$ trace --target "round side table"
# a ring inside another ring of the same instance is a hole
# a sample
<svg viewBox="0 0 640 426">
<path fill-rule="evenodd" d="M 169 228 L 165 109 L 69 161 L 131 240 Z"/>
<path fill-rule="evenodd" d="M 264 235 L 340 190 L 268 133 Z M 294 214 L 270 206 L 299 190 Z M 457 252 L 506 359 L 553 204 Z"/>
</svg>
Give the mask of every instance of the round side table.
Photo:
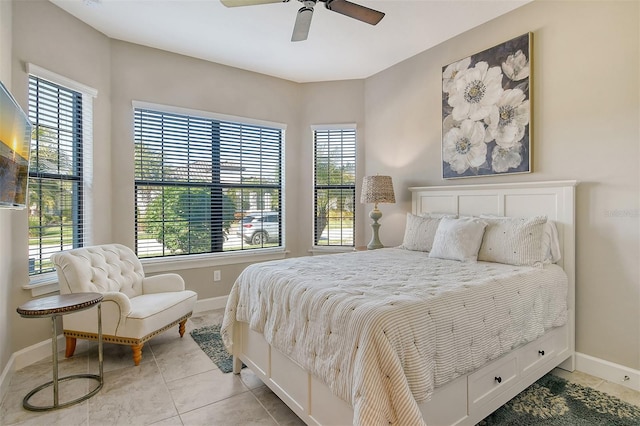
<svg viewBox="0 0 640 426">
<path fill-rule="evenodd" d="M 35 388 L 23 398 L 23 407 L 28 410 L 35 411 L 47 411 L 66 407 L 85 400 L 96 394 L 102 387 L 104 382 L 103 375 L 103 349 L 101 315 L 101 303 L 104 297 L 99 293 L 75 293 L 53 296 L 32 300 L 18 307 L 16 312 L 25 318 L 36 318 L 51 317 L 52 326 L 53 380 Z M 99 374 L 79 374 L 58 378 L 57 321 L 57 316 L 89 309 L 95 306 L 98 310 L 98 340 Z M 98 385 L 88 393 L 76 399 L 64 403 L 59 403 L 58 386 L 59 382 L 81 378 L 97 380 Z M 39 391 L 53 385 L 53 405 L 45 406 L 36 406 L 29 403 L 29 399 Z"/>
</svg>

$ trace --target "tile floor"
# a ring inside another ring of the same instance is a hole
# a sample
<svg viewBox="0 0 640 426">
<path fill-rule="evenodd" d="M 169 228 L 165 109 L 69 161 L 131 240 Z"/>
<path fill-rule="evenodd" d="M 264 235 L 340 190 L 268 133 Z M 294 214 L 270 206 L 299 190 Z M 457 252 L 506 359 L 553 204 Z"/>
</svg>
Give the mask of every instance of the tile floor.
<svg viewBox="0 0 640 426">
<path fill-rule="evenodd" d="M 9 388 L 0 405 L 0 425 L 148 425 L 169 426 L 192 425 L 303 425 L 302 421 L 283 403 L 248 369 L 243 369 L 241 375 L 223 374 L 190 337 L 189 330 L 221 321 L 223 310 L 196 313 L 188 323 L 184 339 L 177 338 L 177 327 L 151 340 L 143 349 L 143 358 L 139 367 L 133 366 L 130 348 L 118 345 L 104 345 L 105 384 L 98 394 L 86 401 L 64 409 L 42 413 L 26 411 L 22 407 L 22 399 L 30 390 L 51 379 L 51 360 L 47 359 L 24 368 L 14 374 Z M 60 377 L 72 374 L 97 371 L 97 344 L 79 340 L 75 356 L 69 360 L 60 355 Z M 640 393 L 580 372 L 570 373 L 556 369 L 556 374 L 569 380 L 598 389 L 640 406 Z M 68 400 L 79 396 L 96 382 L 89 380 L 77 380 L 60 383 L 61 400 Z M 52 396 L 39 392 L 30 402 L 34 404 L 51 404 Z"/>
</svg>

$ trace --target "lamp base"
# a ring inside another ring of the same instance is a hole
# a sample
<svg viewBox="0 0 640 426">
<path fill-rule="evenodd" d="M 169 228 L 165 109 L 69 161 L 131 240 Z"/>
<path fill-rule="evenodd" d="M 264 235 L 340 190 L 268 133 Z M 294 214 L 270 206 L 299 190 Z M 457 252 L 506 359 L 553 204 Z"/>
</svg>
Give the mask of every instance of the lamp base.
<svg viewBox="0 0 640 426">
<path fill-rule="evenodd" d="M 382 217 L 382 213 L 378 210 L 376 205 L 369 215 L 373 222 L 371 225 L 373 231 L 371 240 L 367 246 L 367 249 L 370 250 L 379 249 L 384 247 L 382 243 L 380 242 L 379 237 L 379 231 L 380 225 L 377 221 Z"/>
</svg>

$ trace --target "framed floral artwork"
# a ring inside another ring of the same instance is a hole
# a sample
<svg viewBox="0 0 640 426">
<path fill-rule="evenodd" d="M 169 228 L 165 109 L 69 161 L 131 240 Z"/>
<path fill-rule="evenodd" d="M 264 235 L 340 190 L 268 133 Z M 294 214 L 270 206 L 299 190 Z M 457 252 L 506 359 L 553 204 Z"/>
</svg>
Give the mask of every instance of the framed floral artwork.
<svg viewBox="0 0 640 426">
<path fill-rule="evenodd" d="M 442 80 L 442 149 L 443 179 L 531 172 L 531 140 L 530 135 L 531 113 L 530 99 L 531 33 L 527 33 L 506 42 L 443 67 Z"/>
</svg>

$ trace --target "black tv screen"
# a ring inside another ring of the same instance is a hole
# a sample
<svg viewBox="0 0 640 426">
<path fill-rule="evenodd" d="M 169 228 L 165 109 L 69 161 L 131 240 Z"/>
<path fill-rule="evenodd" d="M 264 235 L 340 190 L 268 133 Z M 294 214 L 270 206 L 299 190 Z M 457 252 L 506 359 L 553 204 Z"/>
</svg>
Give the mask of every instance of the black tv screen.
<svg viewBox="0 0 640 426">
<path fill-rule="evenodd" d="M 0 81 L 0 208 L 26 208 L 30 148 L 32 125 L 27 116 L 4 85 Z"/>
</svg>

